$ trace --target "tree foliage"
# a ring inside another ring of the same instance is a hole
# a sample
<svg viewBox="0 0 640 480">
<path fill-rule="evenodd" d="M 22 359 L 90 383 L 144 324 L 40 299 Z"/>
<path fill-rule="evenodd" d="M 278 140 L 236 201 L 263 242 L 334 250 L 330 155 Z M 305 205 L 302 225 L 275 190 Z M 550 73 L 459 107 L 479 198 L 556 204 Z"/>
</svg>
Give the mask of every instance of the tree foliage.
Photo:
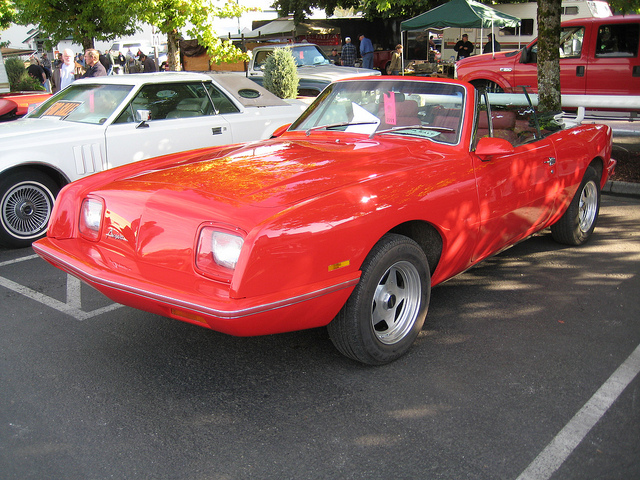
<svg viewBox="0 0 640 480">
<path fill-rule="evenodd" d="M 185 33 L 198 40 L 199 44 L 205 47 L 215 63 L 247 60 L 248 56 L 229 42 L 220 39 L 213 28 L 213 23 L 216 18 L 234 18 L 249 10 L 232 1 L 202 0 L 150 0 L 140 3 L 140 19 L 155 27 L 162 33 L 167 35 L 169 69 L 174 70 L 180 70 L 179 59 L 178 41 L 181 34 Z"/>
<path fill-rule="evenodd" d="M 8 0 L 0 0 L 0 30 L 8 28 L 10 24 L 13 20 L 15 13 L 15 7 L 12 1 Z"/>
<path fill-rule="evenodd" d="M 28 75 L 24 62 L 20 59 L 16 57 L 10 57 L 5 60 L 5 67 L 10 86 L 10 91 L 43 91 L 44 87 L 34 78 Z"/>
<path fill-rule="evenodd" d="M 51 46 L 56 44 L 65 39 L 71 37 L 75 43 L 81 44 L 84 49 L 93 48 L 95 40 L 108 41 L 117 37 L 135 34 L 135 20 L 136 11 L 129 3 L 118 0 L 14 0 L 17 12 L 16 22 L 24 25 L 33 24 L 38 24 L 43 35 L 49 38 Z"/>
<path fill-rule="evenodd" d="M 295 60 L 289 48 L 276 48 L 267 58 L 265 63 L 263 83 L 265 88 L 280 98 L 295 98 L 297 94 L 299 80 Z"/>
<path fill-rule="evenodd" d="M 294 20 L 299 23 L 311 14 L 313 8 L 324 9 L 328 15 L 333 15 L 336 9 L 354 9 L 363 12 L 365 18 L 410 18 L 446 2 L 446 0 L 325 0 L 275 0 L 274 5 L 280 15 L 285 16 L 290 14 L 294 16 Z"/>
</svg>

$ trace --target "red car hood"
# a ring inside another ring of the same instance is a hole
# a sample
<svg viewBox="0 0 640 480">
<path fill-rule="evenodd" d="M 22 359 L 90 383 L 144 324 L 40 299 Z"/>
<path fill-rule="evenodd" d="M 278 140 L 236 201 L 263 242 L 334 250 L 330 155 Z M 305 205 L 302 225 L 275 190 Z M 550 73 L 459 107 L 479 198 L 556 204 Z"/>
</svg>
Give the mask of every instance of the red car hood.
<svg viewBox="0 0 640 480">
<path fill-rule="evenodd" d="M 407 144 L 413 143 L 405 138 L 399 141 L 390 137 L 384 140 L 359 137 L 353 141 L 344 141 L 344 135 L 333 137 L 324 133 L 322 140 L 312 133 L 310 137 L 295 138 L 254 143 L 235 149 L 211 153 L 206 151 L 191 158 L 188 162 L 178 161 L 159 169 L 147 170 L 123 177 L 99 189 L 104 193 L 109 190 L 147 191 L 167 194 L 167 201 L 171 202 L 171 192 L 193 191 L 225 203 L 243 204 L 264 207 L 281 207 L 290 205 L 339 187 L 364 180 L 373 174 L 378 175 L 409 167 L 415 163 L 409 159 Z"/>
<path fill-rule="evenodd" d="M 120 262 L 131 255 L 178 269 L 188 268 L 195 235 L 199 227 L 207 222 L 235 226 L 248 232 L 268 218 L 296 203 L 351 184 L 369 181 L 394 172 L 414 167 L 417 157 L 428 159 L 443 154 L 424 150 L 424 140 L 415 140 L 388 135 L 370 138 L 360 135 L 347 138 L 344 133 L 338 134 L 323 132 L 322 136 L 313 132 L 310 137 L 298 133 L 287 134 L 285 138 L 253 143 L 233 148 L 216 148 L 177 154 L 105 172 L 69 185 L 67 192 L 58 199 L 48 236 L 68 239 L 72 229 L 73 210 L 78 198 L 91 193 L 105 200 L 106 212 L 100 244 L 119 253 Z"/>
</svg>

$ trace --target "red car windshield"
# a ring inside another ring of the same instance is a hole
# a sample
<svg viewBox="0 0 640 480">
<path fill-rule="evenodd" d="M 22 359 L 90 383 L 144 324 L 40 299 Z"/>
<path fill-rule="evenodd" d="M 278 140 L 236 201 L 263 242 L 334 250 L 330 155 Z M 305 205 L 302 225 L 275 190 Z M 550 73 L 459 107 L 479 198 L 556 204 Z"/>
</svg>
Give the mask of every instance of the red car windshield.
<svg viewBox="0 0 640 480">
<path fill-rule="evenodd" d="M 466 91 L 461 85 L 436 82 L 385 80 L 377 81 L 355 81 L 338 82 L 325 89 L 312 105 L 292 126 L 289 130 L 301 130 L 309 132 L 320 129 L 335 130 L 372 135 L 378 133 L 415 136 L 439 142 L 454 144 L 459 143 Z"/>
</svg>

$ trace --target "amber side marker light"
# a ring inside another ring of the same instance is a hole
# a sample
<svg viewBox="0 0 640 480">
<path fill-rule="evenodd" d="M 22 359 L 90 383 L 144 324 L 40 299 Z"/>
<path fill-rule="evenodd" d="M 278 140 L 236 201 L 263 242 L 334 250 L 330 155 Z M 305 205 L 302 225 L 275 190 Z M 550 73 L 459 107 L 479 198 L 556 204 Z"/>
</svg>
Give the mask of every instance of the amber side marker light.
<svg viewBox="0 0 640 480">
<path fill-rule="evenodd" d="M 178 319 L 188 320 L 188 321 L 201 323 L 207 325 L 207 323 L 203 317 L 199 315 L 192 313 L 172 308 L 171 307 L 171 315 L 180 318 Z"/>
</svg>

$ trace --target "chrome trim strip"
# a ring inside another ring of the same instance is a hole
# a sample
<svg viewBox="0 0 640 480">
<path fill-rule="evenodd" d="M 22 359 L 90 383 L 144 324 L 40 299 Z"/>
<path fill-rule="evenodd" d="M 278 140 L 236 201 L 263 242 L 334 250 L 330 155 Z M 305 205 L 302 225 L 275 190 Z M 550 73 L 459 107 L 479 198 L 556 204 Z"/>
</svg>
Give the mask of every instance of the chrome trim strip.
<svg viewBox="0 0 640 480">
<path fill-rule="evenodd" d="M 161 302 L 165 305 L 187 309 L 194 312 L 229 320 L 237 319 L 286 307 L 299 303 L 317 298 L 354 285 L 358 283 L 359 278 L 349 280 L 305 294 L 270 303 L 244 309 L 224 311 L 186 302 L 150 291 L 137 289 L 126 285 L 107 281 L 86 273 L 69 264 L 50 252 L 41 250 L 38 245 L 34 243 L 33 248 L 43 257 L 64 267 L 68 272 L 89 284 L 100 285 L 115 290 L 151 300 Z"/>
</svg>

